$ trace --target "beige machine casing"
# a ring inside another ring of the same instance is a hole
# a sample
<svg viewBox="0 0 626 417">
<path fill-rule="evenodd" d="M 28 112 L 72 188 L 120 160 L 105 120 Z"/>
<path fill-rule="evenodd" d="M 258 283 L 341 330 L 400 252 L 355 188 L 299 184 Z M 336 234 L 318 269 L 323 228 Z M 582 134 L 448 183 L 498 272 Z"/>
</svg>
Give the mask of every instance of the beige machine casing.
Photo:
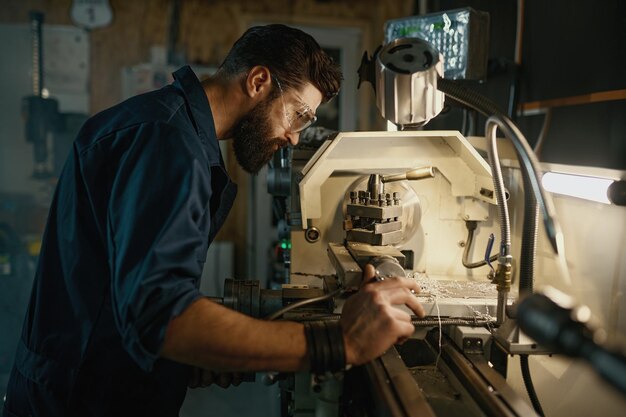
<svg viewBox="0 0 626 417">
<path fill-rule="evenodd" d="M 414 252 L 414 267 L 410 272 L 437 287 L 439 283 L 447 283 L 445 292 L 456 285 L 462 293 L 453 291 L 435 303 L 427 297 L 422 299 L 429 315 L 466 315 L 470 312 L 493 313 L 496 296 L 495 288 L 486 278 L 489 266 L 468 270 L 461 263 L 467 232 L 465 220 L 478 221 L 469 260 L 476 261 L 483 258 L 489 234 L 495 234 L 494 254 L 500 242 L 498 214 L 492 195 L 493 183 L 482 140 L 471 138 L 471 143 L 457 131 L 401 131 L 397 132 L 362 132 L 342 133 L 322 146 L 301 170 L 298 200 L 302 226 L 292 226 L 291 282 L 320 287 L 324 276 L 336 274 L 327 254 L 328 243 L 344 241 L 343 221 L 349 191 L 365 188 L 369 174 L 394 174 L 425 166 L 433 166 L 436 171 L 435 178 L 397 183 L 392 190 L 402 193 L 405 236 L 397 248 Z M 588 305 L 601 326 L 607 329 L 609 341 L 624 343 L 626 332 L 626 309 L 623 305 L 623 295 L 626 291 L 626 208 L 555 195 L 554 200 L 558 220 L 563 231 L 569 278 L 565 277 L 540 225 L 536 261 L 536 288 L 546 285 L 554 286 L 572 295 L 580 302 Z M 584 363 L 560 356 L 530 356 L 535 386 L 548 416 L 620 415 L 626 407 L 626 401 L 602 380 Z M 510 193 L 509 207 L 512 229 L 513 285 L 516 289 L 523 217 L 523 194 L 521 176 L 513 150 L 506 140 L 498 140 L 499 153 L 503 163 L 505 187 Z M 543 169 L 576 174 L 626 179 L 626 172 L 591 168 L 541 164 Z M 509 383 L 526 397 L 516 357 L 511 359 Z M 485 294 L 463 293 L 464 283 L 475 283 Z M 319 229 L 319 240 L 310 243 L 304 236 L 309 228 Z M 517 296 L 513 291 L 509 303 Z"/>
</svg>

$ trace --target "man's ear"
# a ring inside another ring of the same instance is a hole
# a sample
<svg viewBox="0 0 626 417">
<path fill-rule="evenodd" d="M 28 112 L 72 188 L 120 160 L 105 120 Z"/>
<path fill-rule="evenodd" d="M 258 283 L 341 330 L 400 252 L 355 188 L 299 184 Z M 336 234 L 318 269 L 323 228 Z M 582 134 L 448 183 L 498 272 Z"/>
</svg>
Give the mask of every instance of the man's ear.
<svg viewBox="0 0 626 417">
<path fill-rule="evenodd" d="M 268 94 L 272 87 L 271 74 L 268 68 L 264 66 L 254 66 L 249 71 L 245 81 L 246 94 L 253 99 L 264 99 Z"/>
</svg>

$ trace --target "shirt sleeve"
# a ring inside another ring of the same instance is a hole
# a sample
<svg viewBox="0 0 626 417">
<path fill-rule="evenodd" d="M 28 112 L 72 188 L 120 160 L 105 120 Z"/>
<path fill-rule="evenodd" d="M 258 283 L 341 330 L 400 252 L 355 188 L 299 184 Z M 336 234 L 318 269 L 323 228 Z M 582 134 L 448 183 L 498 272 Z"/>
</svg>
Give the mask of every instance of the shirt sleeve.
<svg viewBox="0 0 626 417">
<path fill-rule="evenodd" d="M 182 132 L 169 125 L 161 123 L 138 127 L 131 145 L 121 161 L 112 185 L 108 214 L 108 233 L 109 262 L 111 270 L 111 295 L 113 314 L 125 349 L 143 370 L 150 371 L 160 352 L 168 323 L 201 295 L 197 283 L 201 275 L 201 261 L 206 255 L 208 240 L 206 224 L 210 224 L 210 212 L 207 208 L 211 195 L 210 171 L 187 145 Z"/>
</svg>

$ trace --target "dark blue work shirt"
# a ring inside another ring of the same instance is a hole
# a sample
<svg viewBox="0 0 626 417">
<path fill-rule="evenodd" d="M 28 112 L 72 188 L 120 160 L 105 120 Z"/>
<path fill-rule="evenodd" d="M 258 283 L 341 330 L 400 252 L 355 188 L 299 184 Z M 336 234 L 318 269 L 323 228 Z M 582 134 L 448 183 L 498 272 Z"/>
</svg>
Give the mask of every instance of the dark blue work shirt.
<svg viewBox="0 0 626 417">
<path fill-rule="evenodd" d="M 209 103 L 200 83 L 188 66 L 174 73 L 175 82 L 159 90 L 132 98 L 94 116 L 81 129 L 59 180 L 50 211 L 29 306 L 9 385 L 4 416 L 177 416 L 185 394 L 191 368 L 159 357 L 168 322 L 201 296 L 199 282 L 208 247 L 230 210 L 236 191 L 224 168 Z"/>
</svg>

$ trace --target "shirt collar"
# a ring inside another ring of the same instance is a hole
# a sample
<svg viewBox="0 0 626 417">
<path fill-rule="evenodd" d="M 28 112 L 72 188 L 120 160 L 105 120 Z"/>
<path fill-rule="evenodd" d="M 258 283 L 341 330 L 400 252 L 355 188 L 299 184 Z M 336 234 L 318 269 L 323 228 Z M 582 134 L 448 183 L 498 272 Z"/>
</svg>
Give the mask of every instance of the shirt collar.
<svg viewBox="0 0 626 417">
<path fill-rule="evenodd" d="M 186 65 L 173 73 L 174 81 L 174 86 L 182 91 L 192 116 L 192 121 L 199 135 L 203 142 L 209 149 L 208 155 L 210 163 L 223 165 L 221 154 L 218 143 L 213 116 L 207 96 L 200 82 L 190 66 Z"/>
</svg>

